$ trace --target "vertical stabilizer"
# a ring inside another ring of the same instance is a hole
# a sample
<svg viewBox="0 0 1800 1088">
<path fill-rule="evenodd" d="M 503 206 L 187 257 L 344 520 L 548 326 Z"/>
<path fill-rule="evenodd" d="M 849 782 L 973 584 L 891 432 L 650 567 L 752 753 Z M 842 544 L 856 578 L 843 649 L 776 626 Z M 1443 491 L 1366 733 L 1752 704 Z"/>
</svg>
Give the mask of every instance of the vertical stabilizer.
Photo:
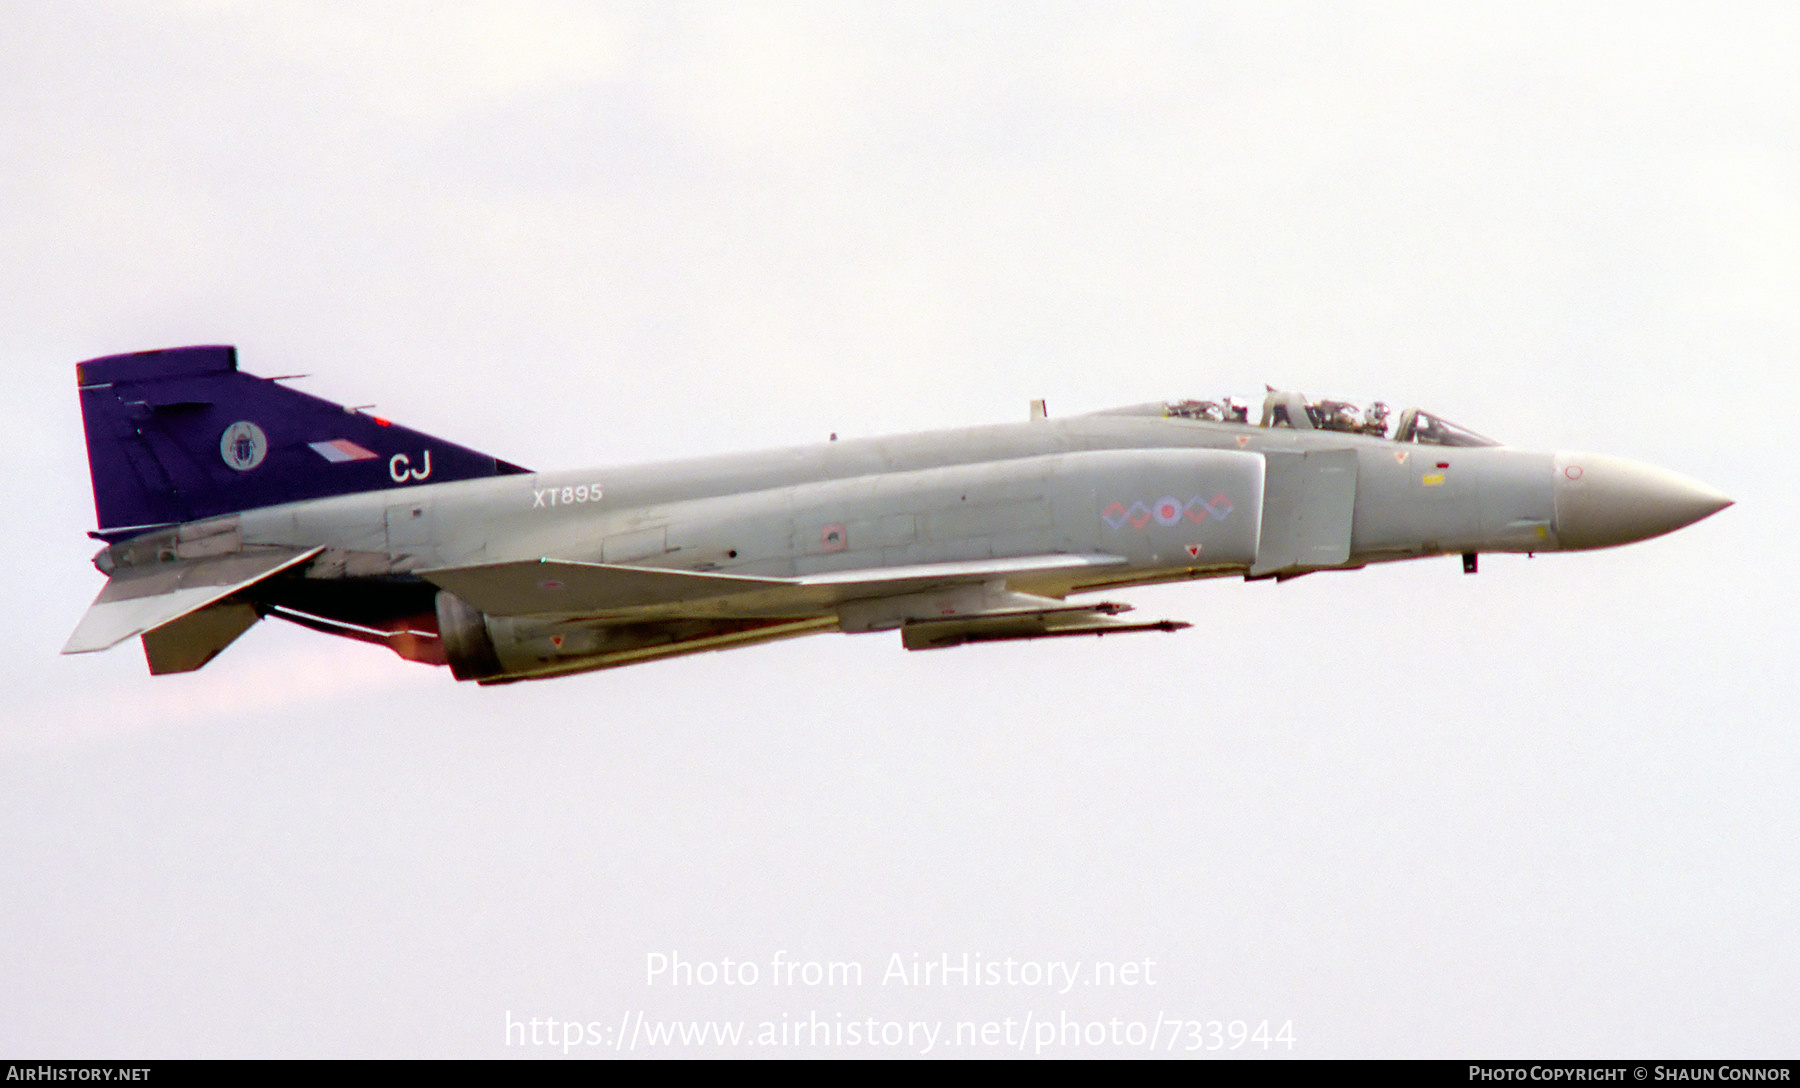
<svg viewBox="0 0 1800 1088">
<path fill-rule="evenodd" d="M 342 406 L 238 370 L 233 346 L 198 346 L 96 358 L 76 366 L 100 536 L 115 540 L 153 526 L 191 521 L 246 509 L 342 494 L 486 477 L 527 471 L 488 455 Z"/>
</svg>

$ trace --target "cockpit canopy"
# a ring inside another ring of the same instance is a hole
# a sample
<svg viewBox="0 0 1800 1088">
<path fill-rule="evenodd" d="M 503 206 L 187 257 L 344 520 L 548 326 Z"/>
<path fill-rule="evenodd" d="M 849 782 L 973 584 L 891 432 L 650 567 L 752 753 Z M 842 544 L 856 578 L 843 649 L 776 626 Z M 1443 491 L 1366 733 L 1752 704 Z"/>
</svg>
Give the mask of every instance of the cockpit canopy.
<svg viewBox="0 0 1800 1088">
<path fill-rule="evenodd" d="M 1389 437 L 1390 407 L 1383 401 L 1373 401 L 1364 409 L 1349 401 L 1325 399 L 1311 400 L 1299 393 L 1269 389 L 1257 426 L 1350 433 L 1384 438 Z M 1419 408 L 1407 408 L 1398 414 L 1392 433 L 1393 441 L 1449 447 L 1496 446 L 1500 443 Z M 1221 401 L 1186 400 L 1166 403 L 1162 408 L 1164 417 L 1231 423 L 1249 424 L 1247 404 L 1228 396 Z"/>
<path fill-rule="evenodd" d="M 1408 408 L 1401 413 L 1395 435 L 1395 441 L 1451 447 L 1499 446 L 1499 442 L 1418 408 Z"/>
</svg>

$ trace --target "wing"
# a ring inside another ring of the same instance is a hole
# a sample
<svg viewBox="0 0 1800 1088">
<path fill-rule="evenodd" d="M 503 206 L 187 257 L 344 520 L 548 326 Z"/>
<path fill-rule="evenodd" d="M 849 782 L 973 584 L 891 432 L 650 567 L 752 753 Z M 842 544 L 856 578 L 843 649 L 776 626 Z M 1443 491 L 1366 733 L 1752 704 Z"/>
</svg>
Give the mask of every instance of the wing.
<svg viewBox="0 0 1800 1088">
<path fill-rule="evenodd" d="M 725 618 L 809 615 L 833 611 L 845 604 L 1039 576 L 1097 571 L 1125 564 L 1124 558 L 1106 555 L 1047 555 L 838 571 L 792 578 L 771 578 L 546 559 L 430 569 L 417 574 L 491 615 L 541 617 L 574 616 L 636 620 L 663 618 Z"/>
<path fill-rule="evenodd" d="M 600 625 L 614 632 L 567 661 L 546 650 L 528 667 L 551 669 L 594 668 L 835 627 L 847 633 L 899 630 L 906 649 L 931 649 L 978 642 L 1154 630 L 1173 631 L 1188 625 L 1169 621 L 1139 623 L 1115 618 L 1130 606 L 1111 602 L 1072 604 L 1059 598 L 1071 589 L 1115 580 L 1127 561 L 1115 556 L 1058 554 L 840 571 L 790 578 L 773 578 L 550 560 L 431 569 L 418 573 L 475 609 L 539 633 Z M 548 643 L 565 654 L 577 643 L 549 634 Z"/>
</svg>

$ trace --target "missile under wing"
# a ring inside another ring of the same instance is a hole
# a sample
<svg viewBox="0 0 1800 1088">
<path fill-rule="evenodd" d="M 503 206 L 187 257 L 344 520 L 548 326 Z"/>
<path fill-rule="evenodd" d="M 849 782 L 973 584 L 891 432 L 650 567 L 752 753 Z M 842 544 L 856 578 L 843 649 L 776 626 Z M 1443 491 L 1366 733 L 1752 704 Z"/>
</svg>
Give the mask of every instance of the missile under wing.
<svg viewBox="0 0 1800 1088">
<path fill-rule="evenodd" d="M 908 650 L 976 642 L 1177 630 L 1186 623 L 1130 617 L 1130 605 L 1093 595 L 1140 584 L 1218 577 L 1275 578 L 1453 553 L 1473 572 L 1479 552 L 1602 548 L 1668 532 L 1730 504 L 1716 491 L 1668 472 L 1602 455 L 1516 451 L 1419 409 L 1391 413 L 1271 389 L 1256 422 L 1238 401 L 1175 401 L 1052 420 L 1037 405 L 1026 422 L 645 466 L 540 473 L 240 371 L 232 347 L 193 347 L 88 360 L 77 368 L 102 549 L 94 563 L 110 578 L 63 652 L 97 651 L 139 637 L 153 674 L 197 670 L 263 617 L 373 644 L 486 684 L 547 677 L 818 632 L 898 632 Z"/>
</svg>

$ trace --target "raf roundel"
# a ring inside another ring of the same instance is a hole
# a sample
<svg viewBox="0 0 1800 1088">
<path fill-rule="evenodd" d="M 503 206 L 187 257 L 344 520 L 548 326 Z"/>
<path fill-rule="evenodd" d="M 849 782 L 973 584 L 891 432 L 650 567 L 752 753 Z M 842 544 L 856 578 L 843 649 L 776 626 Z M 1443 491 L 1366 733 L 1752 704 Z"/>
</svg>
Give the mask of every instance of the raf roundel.
<svg viewBox="0 0 1800 1088">
<path fill-rule="evenodd" d="M 253 470 L 263 462 L 268 450 L 268 444 L 265 432 L 255 422 L 239 421 L 227 428 L 220 439 L 220 450 L 222 458 L 229 467 L 241 472 Z"/>
</svg>

